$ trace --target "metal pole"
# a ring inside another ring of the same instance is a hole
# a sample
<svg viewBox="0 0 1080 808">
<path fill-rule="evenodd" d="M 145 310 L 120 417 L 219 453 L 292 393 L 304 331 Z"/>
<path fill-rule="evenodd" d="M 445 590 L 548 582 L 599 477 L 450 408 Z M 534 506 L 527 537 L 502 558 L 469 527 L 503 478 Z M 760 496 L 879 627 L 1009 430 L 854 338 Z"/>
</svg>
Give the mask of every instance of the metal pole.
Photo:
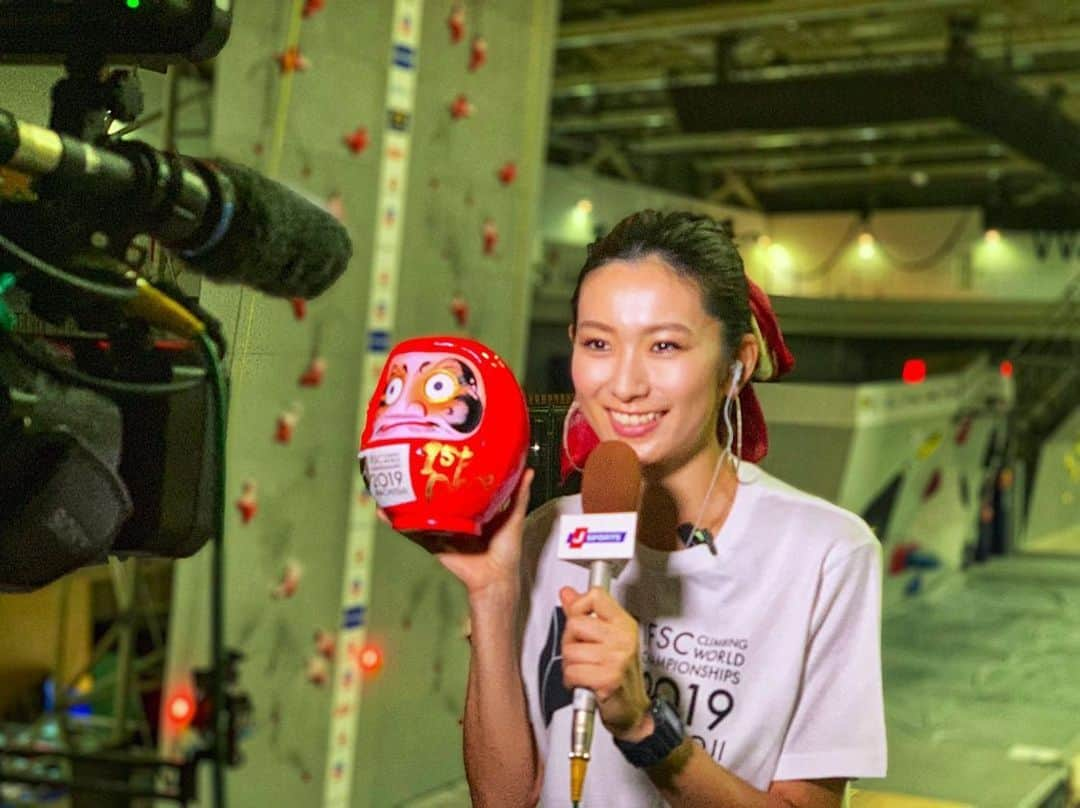
<svg viewBox="0 0 1080 808">
<path fill-rule="evenodd" d="M 114 692 L 114 727 L 111 740 L 118 745 L 127 744 L 127 718 L 131 693 L 131 679 L 133 667 L 133 656 L 135 625 L 133 603 L 134 582 L 137 570 L 135 559 L 121 561 L 111 557 L 109 561 L 118 609 L 118 621 L 120 625 L 117 647 L 116 688 Z"/>
</svg>

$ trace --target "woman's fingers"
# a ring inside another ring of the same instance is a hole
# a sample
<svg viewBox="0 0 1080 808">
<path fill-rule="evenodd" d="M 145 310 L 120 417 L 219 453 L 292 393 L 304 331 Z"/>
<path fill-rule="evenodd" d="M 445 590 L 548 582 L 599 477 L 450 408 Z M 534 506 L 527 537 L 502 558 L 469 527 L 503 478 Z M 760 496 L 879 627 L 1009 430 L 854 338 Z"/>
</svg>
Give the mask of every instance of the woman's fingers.
<svg viewBox="0 0 1080 808">
<path fill-rule="evenodd" d="M 564 645 L 562 652 L 564 672 L 570 665 L 584 664 L 601 666 L 609 661 L 610 652 L 601 645 L 593 643 L 575 643 Z"/>
<path fill-rule="evenodd" d="M 620 678 L 612 672 L 609 665 L 584 662 L 580 663 L 563 664 L 563 684 L 569 689 L 580 687 L 593 691 L 599 702 L 603 703 L 619 692 Z"/>
<path fill-rule="evenodd" d="M 594 587 L 584 593 L 579 593 L 569 587 L 563 587 L 560 591 L 560 598 L 564 611 L 568 618 L 578 616 L 592 615 L 604 621 L 611 621 L 628 614 L 608 592 L 598 587 Z"/>
<path fill-rule="evenodd" d="M 523 519 L 526 514 L 531 492 L 531 485 L 535 475 L 534 469 L 526 468 L 518 485 L 513 496 L 512 506 L 516 517 Z"/>
<path fill-rule="evenodd" d="M 484 533 L 496 542 L 505 541 L 502 537 L 512 536 L 516 542 L 520 537 L 525 519 L 530 497 L 530 489 L 534 474 L 532 469 L 526 468 L 514 492 L 510 498 L 508 506 L 494 516 L 489 523 L 485 526 Z"/>
<path fill-rule="evenodd" d="M 612 638 L 610 626 L 601 621 L 587 616 L 568 619 L 564 632 L 564 641 L 576 642 L 599 643 Z"/>
</svg>

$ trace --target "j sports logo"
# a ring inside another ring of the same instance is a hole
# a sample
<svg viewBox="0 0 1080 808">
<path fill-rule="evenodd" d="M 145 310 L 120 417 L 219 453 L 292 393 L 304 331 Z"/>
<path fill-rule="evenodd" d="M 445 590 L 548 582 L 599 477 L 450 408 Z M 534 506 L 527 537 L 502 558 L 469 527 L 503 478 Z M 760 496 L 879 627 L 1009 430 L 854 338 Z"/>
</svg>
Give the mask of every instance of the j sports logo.
<svg viewBox="0 0 1080 808">
<path fill-rule="evenodd" d="M 623 543 L 626 539 L 627 533 L 623 531 L 591 531 L 585 526 L 575 528 L 569 533 L 567 541 L 570 548 L 580 548 L 586 544 L 615 543 Z"/>
</svg>

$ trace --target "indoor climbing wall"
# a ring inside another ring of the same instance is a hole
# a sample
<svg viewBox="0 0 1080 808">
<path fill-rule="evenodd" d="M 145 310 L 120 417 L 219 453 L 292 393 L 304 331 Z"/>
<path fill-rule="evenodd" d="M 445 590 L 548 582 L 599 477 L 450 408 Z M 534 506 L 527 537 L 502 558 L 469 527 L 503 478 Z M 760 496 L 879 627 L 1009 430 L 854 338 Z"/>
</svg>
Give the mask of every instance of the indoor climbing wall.
<svg viewBox="0 0 1080 808">
<path fill-rule="evenodd" d="M 778 384 L 757 386 L 770 429 L 770 452 L 763 467 L 785 480 L 862 516 L 883 542 L 886 577 L 884 592 L 886 604 L 918 593 L 932 576 L 959 569 L 982 552 L 989 552 L 990 530 L 1002 516 L 999 490 L 1007 426 L 1006 416 L 1012 402 L 1011 381 L 980 359 L 962 372 L 922 378 L 915 382 L 879 382 L 851 385 Z"/>
<path fill-rule="evenodd" d="M 1053 553 L 1080 554 L 1080 408 L 1076 408 L 1045 442 L 1041 450 L 1028 507 L 1029 516 L 1024 545 L 1025 549 Z"/>
<path fill-rule="evenodd" d="M 315 302 L 276 300 L 249 291 L 203 283 L 202 302 L 221 317 L 230 340 L 231 399 L 226 547 L 226 644 L 243 654 L 239 680 L 254 702 L 254 725 L 241 744 L 246 763 L 229 773 L 229 797 L 233 805 L 376 806 L 418 804 L 462 783 L 460 722 L 467 664 L 464 597 L 459 585 L 426 554 L 376 522 L 356 466 L 356 449 L 370 388 L 391 346 L 418 334 L 465 333 L 497 349 L 521 375 L 528 315 L 530 250 L 543 148 L 555 7 L 544 2 L 300 0 L 281 4 L 238 4 L 232 36 L 217 64 L 212 145 L 214 153 L 247 163 L 322 203 L 345 223 L 353 239 L 354 257 L 346 276 Z M 179 564 L 171 630 L 170 688 L 182 687 L 206 657 L 209 595 L 206 557 Z M 182 746 L 185 734 L 173 731 L 166 745 Z"/>
</svg>

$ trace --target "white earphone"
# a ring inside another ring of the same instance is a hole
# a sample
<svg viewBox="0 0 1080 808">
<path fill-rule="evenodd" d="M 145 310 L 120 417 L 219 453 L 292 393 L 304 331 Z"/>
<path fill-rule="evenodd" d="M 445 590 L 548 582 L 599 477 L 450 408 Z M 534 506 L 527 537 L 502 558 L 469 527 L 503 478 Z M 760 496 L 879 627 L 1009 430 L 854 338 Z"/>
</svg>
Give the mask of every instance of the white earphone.
<svg viewBox="0 0 1080 808">
<path fill-rule="evenodd" d="M 728 393 L 728 398 L 733 397 L 737 391 L 738 385 L 741 380 L 743 369 L 743 365 L 740 359 L 735 359 L 732 364 L 732 378 Z"/>
</svg>

